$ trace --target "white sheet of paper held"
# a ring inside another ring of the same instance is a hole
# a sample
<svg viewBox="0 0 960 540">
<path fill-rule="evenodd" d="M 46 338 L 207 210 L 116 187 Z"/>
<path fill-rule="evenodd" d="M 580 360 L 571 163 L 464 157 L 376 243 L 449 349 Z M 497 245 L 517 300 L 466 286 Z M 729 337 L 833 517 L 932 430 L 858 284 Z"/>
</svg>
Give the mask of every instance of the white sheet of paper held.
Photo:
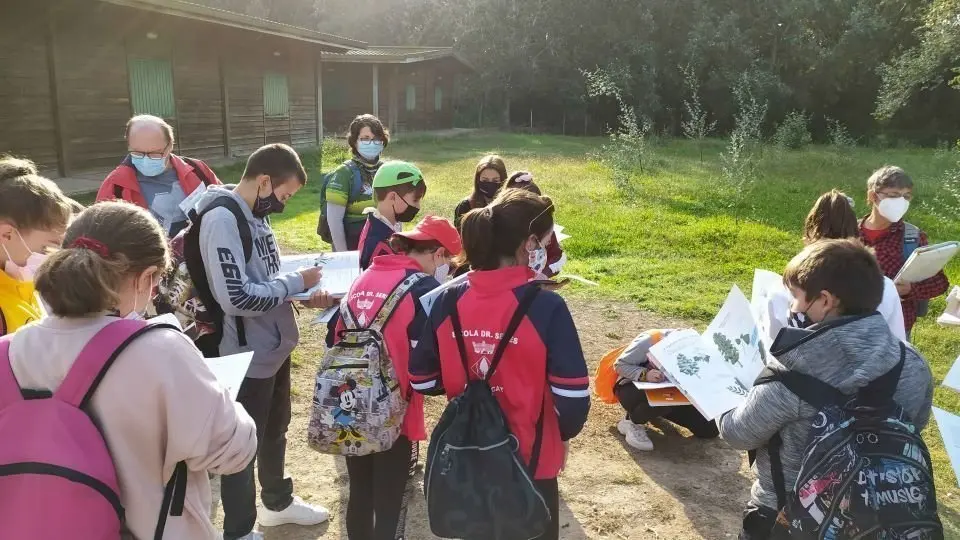
<svg viewBox="0 0 960 540">
<path fill-rule="evenodd" d="M 944 445 L 946 451 L 959 483 L 960 483 L 960 417 L 933 406 L 933 413 L 937 423 Z"/>
<path fill-rule="evenodd" d="M 942 382 L 942 385 L 957 391 L 960 392 L 960 356 L 955 361 Z"/>
<path fill-rule="evenodd" d="M 222 387 L 228 390 L 230 397 L 235 401 L 239 391 L 254 355 L 253 351 L 226 356 L 213 358 L 205 358 L 204 361 L 208 367 L 213 373 Z"/>
</svg>

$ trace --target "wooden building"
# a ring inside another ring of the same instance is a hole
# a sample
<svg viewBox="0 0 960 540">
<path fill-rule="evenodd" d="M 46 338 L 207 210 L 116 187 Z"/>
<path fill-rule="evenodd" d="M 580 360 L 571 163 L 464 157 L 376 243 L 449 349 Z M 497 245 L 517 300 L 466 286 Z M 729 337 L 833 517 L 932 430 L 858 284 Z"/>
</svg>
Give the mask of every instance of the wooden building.
<svg viewBox="0 0 960 540">
<path fill-rule="evenodd" d="M 205 159 L 245 156 L 264 143 L 281 142 L 300 147 L 316 145 L 325 133 L 339 133 L 354 115 L 376 111 L 394 131 L 452 128 L 453 77 L 470 68 L 448 48 L 370 48 L 366 43 L 177 0 L 1 0 L 0 5 L 0 151 L 34 159 L 47 174 L 63 176 L 116 165 L 127 151 L 123 125 L 133 114 L 148 113 L 164 117 L 175 127 L 178 153 Z"/>
</svg>

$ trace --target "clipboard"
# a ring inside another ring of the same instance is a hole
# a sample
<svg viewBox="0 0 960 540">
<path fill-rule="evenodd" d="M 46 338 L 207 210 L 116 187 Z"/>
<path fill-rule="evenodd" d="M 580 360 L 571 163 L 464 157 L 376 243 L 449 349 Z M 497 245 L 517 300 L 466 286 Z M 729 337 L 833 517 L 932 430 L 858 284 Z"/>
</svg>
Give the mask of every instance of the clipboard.
<svg viewBox="0 0 960 540">
<path fill-rule="evenodd" d="M 960 242 L 952 241 L 918 248 L 912 253 L 894 279 L 894 283 L 916 283 L 931 278 L 941 271 L 960 249 Z"/>
</svg>

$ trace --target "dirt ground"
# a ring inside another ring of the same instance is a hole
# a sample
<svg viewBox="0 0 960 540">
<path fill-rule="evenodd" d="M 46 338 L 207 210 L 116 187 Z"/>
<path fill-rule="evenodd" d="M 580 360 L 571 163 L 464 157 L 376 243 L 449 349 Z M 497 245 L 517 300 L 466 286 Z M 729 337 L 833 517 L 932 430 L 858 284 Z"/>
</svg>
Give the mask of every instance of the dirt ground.
<svg viewBox="0 0 960 540">
<path fill-rule="evenodd" d="M 614 426 L 622 416 L 621 409 L 595 400 L 585 430 L 572 442 L 570 460 L 560 480 L 561 500 L 561 538 L 565 540 L 596 539 L 736 539 L 742 508 L 748 498 L 752 477 L 743 454 L 732 449 L 720 440 L 703 441 L 692 438 L 686 430 L 664 421 L 651 426 L 649 433 L 656 447 L 653 452 L 641 453 L 628 448 Z M 348 479 L 343 461 L 308 449 L 305 441 L 315 369 L 323 350 L 321 334 L 308 326 L 309 313 L 303 313 L 300 363 L 293 368 L 293 418 L 288 437 L 287 471 L 296 483 L 296 493 L 309 502 L 321 504 L 332 510 L 331 522 L 312 528 L 289 526 L 263 529 L 268 540 L 312 540 L 320 538 L 346 538 L 343 525 Z M 643 329 L 681 325 L 612 301 L 574 300 L 569 301 L 592 374 L 604 352 L 624 344 Z M 415 478 L 407 522 L 407 539 L 424 540 L 436 538 L 429 532 L 422 493 L 422 474 Z M 440 398 L 427 398 L 427 414 L 430 424 L 440 416 L 445 402 Z M 425 459 L 426 445 L 421 445 L 421 462 Z"/>
</svg>

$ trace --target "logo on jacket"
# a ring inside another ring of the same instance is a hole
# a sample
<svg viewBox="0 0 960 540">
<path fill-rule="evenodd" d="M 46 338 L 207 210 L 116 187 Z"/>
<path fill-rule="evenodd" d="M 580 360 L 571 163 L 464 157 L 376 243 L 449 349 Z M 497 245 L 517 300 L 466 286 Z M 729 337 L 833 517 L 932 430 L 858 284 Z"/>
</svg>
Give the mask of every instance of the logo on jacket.
<svg viewBox="0 0 960 540">
<path fill-rule="evenodd" d="M 481 378 L 485 378 L 490 368 L 490 361 L 485 355 L 477 362 L 472 366 L 473 371 L 477 376 Z"/>
<path fill-rule="evenodd" d="M 495 352 L 496 344 L 483 341 L 479 342 L 473 342 L 473 349 L 476 354 L 485 355 L 491 355 Z"/>
<path fill-rule="evenodd" d="M 364 311 L 368 310 L 372 308 L 374 304 L 374 300 L 370 299 L 363 299 L 357 301 L 356 305 L 359 310 Z"/>
</svg>

